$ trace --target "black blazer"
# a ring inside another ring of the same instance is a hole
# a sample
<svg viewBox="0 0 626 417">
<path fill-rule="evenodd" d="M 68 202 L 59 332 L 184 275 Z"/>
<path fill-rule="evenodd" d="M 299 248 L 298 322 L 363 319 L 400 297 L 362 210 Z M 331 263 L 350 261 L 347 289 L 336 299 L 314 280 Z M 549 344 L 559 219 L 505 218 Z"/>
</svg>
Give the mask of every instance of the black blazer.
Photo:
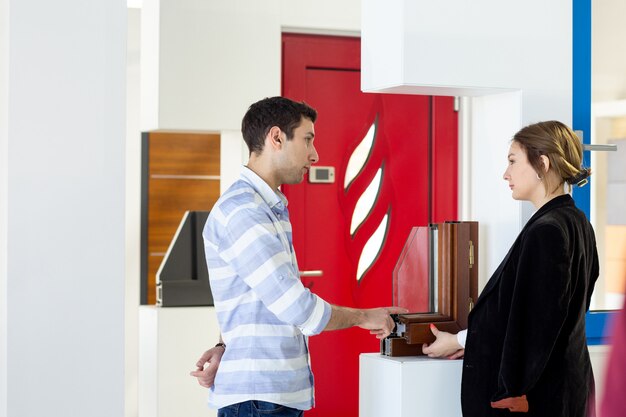
<svg viewBox="0 0 626 417">
<path fill-rule="evenodd" d="M 468 328 L 462 380 L 462 408 L 464 417 L 477 417 L 511 415 L 510 411 L 491 408 L 490 402 L 510 397 L 527 396 L 530 411 L 524 416 L 563 417 L 586 416 L 588 403 L 593 403 L 593 377 L 586 343 L 585 316 L 599 270 L 594 232 L 584 213 L 577 209 L 571 197 L 567 194 L 550 200 L 532 216 L 483 290 L 468 318 Z"/>
</svg>

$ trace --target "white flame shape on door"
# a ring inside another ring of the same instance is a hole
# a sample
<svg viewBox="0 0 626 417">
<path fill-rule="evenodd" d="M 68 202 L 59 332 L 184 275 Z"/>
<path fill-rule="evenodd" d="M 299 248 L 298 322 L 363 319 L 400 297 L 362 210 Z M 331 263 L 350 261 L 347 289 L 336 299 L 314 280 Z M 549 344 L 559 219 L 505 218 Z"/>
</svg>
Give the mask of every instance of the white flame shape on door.
<svg viewBox="0 0 626 417">
<path fill-rule="evenodd" d="M 388 214 L 385 215 L 376 230 L 366 243 L 359 259 L 357 270 L 357 281 L 360 281 L 364 274 L 376 259 L 382 247 L 388 224 Z"/>
<path fill-rule="evenodd" d="M 382 183 L 383 168 L 381 167 L 363 193 L 358 199 L 351 217 L 350 234 L 353 238 L 359 227 L 367 218 L 371 212 L 376 202 Z M 351 184 L 363 169 L 367 162 L 372 150 L 376 133 L 378 116 L 376 117 L 365 136 L 354 150 L 348 162 L 344 183 L 344 189 L 347 190 Z M 382 247 L 388 224 L 388 214 L 386 214 L 374 232 L 369 238 L 364 246 L 359 258 L 356 277 L 357 281 L 360 281 L 365 273 L 375 261 Z"/>
<path fill-rule="evenodd" d="M 346 170 L 346 173 L 344 183 L 344 189 L 347 190 L 352 181 L 353 181 L 364 166 L 372 149 L 376 130 L 377 121 L 375 120 L 371 126 L 363 139 L 355 149 L 350 157 Z"/>
<path fill-rule="evenodd" d="M 382 178 L 382 168 L 379 168 L 375 176 L 365 190 L 356 203 L 351 222 L 350 232 L 353 237 L 356 230 L 363 222 L 367 217 L 372 209 L 381 186 Z"/>
</svg>

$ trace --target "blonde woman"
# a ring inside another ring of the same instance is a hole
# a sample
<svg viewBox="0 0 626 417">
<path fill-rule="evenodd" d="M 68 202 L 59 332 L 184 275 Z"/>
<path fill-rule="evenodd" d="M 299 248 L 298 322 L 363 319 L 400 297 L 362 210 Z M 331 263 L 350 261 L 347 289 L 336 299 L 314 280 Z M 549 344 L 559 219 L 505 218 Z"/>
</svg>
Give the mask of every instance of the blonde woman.
<svg viewBox="0 0 626 417">
<path fill-rule="evenodd" d="M 591 171 L 582 167 L 582 144 L 572 129 L 557 121 L 547 121 L 524 127 L 513 137 L 508 155 L 508 166 L 504 174 L 514 199 L 531 201 L 536 210 L 485 287 L 470 314 L 467 334 L 452 335 L 432 328 L 437 340 L 423 349 L 431 357 L 464 357 L 462 384 L 462 408 L 464 417 L 481 417 L 507 415 L 511 412 L 525 412 L 527 416 L 578 417 L 594 415 L 593 376 L 585 337 L 585 316 L 599 271 L 594 231 L 584 213 L 578 209 L 568 192 L 572 185 L 584 186 Z"/>
</svg>

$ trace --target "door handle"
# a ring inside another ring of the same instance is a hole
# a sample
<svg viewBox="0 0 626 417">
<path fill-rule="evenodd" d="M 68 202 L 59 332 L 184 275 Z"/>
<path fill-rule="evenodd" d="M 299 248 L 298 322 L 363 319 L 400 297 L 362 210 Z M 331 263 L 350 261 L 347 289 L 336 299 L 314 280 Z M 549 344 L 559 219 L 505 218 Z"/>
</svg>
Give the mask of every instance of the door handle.
<svg viewBox="0 0 626 417">
<path fill-rule="evenodd" d="M 318 277 L 323 276 L 323 271 L 321 270 L 308 270 L 304 271 L 299 271 L 300 276 L 303 277 Z"/>
<path fill-rule="evenodd" d="M 584 144 L 583 146 L 583 150 L 588 151 L 617 151 L 617 145 L 615 144 Z"/>
</svg>

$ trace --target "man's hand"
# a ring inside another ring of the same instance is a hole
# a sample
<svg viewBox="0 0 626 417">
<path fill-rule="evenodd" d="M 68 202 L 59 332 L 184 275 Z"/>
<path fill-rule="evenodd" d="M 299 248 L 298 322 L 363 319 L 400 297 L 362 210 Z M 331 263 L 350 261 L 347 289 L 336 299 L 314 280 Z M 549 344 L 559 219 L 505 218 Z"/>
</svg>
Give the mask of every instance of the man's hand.
<svg viewBox="0 0 626 417">
<path fill-rule="evenodd" d="M 457 336 L 448 332 L 440 331 L 431 323 L 430 329 L 436 339 L 433 343 L 429 344 L 425 343 L 422 347 L 422 352 L 432 358 L 439 358 L 446 357 L 450 359 L 457 359 L 464 356 L 464 349 L 458 342 Z"/>
<path fill-rule="evenodd" d="M 408 310 L 398 307 L 393 307 L 366 309 L 361 309 L 331 305 L 332 310 L 330 319 L 324 331 L 343 329 L 355 326 L 368 330 L 380 340 L 388 336 L 394 328 L 395 324 L 390 315 L 407 313 Z"/>
<path fill-rule="evenodd" d="M 196 363 L 197 370 L 190 372 L 190 375 L 197 378 L 199 384 L 205 388 L 209 388 L 213 386 L 218 367 L 225 349 L 219 345 L 206 351 Z"/>
<path fill-rule="evenodd" d="M 393 331 L 395 324 L 390 315 L 393 314 L 401 314 L 408 313 L 408 310 L 398 307 L 386 307 L 384 308 L 378 308 L 362 310 L 363 314 L 363 318 L 356 326 L 369 330 L 370 330 L 370 334 L 376 335 L 376 339 L 383 339 L 389 335 Z"/>
</svg>

